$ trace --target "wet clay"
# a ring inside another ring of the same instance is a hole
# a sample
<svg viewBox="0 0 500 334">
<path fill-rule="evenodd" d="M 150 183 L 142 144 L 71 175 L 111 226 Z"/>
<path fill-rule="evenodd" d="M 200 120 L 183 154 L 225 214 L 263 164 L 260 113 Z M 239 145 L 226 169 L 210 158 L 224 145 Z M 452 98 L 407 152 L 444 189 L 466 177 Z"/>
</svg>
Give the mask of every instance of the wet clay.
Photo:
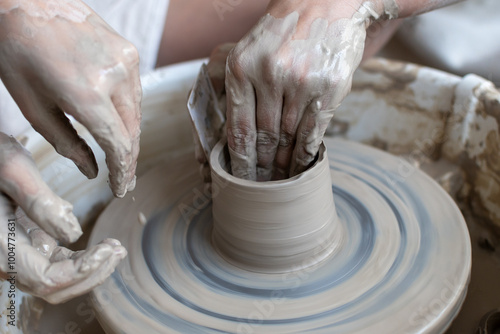
<svg viewBox="0 0 500 334">
<path fill-rule="evenodd" d="M 214 245 L 221 254 L 236 266 L 253 271 L 267 273 L 276 273 L 294 271 L 308 265 L 314 265 L 323 260 L 341 246 L 343 233 L 336 212 L 331 189 L 330 170 L 325 146 L 321 146 L 317 162 L 308 170 L 295 177 L 283 181 L 258 182 L 239 179 L 229 173 L 229 157 L 225 140 L 221 141 L 214 148 L 211 155 L 212 181 L 212 200 L 214 225 L 212 235 Z"/>
<path fill-rule="evenodd" d="M 417 170 L 399 183 L 390 182 L 399 172 L 400 160 L 386 153 L 347 141 L 326 139 L 331 177 L 331 188 L 343 242 L 332 254 L 319 263 L 313 255 L 287 271 L 266 272 L 242 268 L 240 259 L 230 259 L 218 250 L 213 238 L 215 225 L 210 195 L 206 192 L 198 175 L 198 165 L 190 153 L 151 170 L 142 177 L 134 194 L 135 202 L 130 195 L 119 201 L 113 201 L 99 218 L 91 238 L 91 244 L 104 237 L 112 237 L 122 240 L 130 255 L 110 278 L 91 293 L 100 320 L 107 331 L 130 333 L 224 332 L 237 333 L 412 333 L 416 332 L 443 333 L 457 313 L 465 296 L 471 265 L 469 236 L 463 217 L 451 198 L 429 177 Z M 136 223 L 139 211 L 147 218 L 146 226 Z M 213 204 L 227 189 L 214 193 Z M 268 237 L 270 230 L 261 229 L 262 238 Z"/>
</svg>

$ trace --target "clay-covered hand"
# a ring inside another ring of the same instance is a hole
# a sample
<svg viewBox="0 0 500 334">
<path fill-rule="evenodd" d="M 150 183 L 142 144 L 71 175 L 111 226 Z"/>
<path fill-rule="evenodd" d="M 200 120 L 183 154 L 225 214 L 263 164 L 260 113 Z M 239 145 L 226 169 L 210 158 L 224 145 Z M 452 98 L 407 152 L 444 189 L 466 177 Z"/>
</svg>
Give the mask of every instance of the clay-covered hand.
<svg viewBox="0 0 500 334">
<path fill-rule="evenodd" d="M 69 203 L 58 197 L 43 181 L 30 154 L 13 138 L 0 132 L 0 278 L 14 280 L 16 285 L 26 292 L 43 298 L 52 303 L 57 303 L 65 301 L 90 290 L 104 281 L 114 270 L 116 265 L 128 254 L 118 241 L 110 239 L 81 252 L 75 252 L 57 245 L 56 239 L 68 242 L 75 242 L 82 233 L 81 229 Z M 16 218 L 14 202 L 18 204 L 26 216 Z"/>
<path fill-rule="evenodd" d="M 236 46 L 228 56 L 226 71 L 227 116 L 227 134 L 233 174 L 241 178 L 263 180 L 280 179 L 295 175 L 305 170 L 315 158 L 327 126 L 335 110 L 350 90 L 353 73 L 362 59 L 366 35 L 366 29 L 374 19 L 374 13 L 384 9 L 359 1 L 288 0 L 273 0 L 267 9 L 268 13 Z"/>
<path fill-rule="evenodd" d="M 77 134 L 65 114 L 69 114 L 87 128 L 105 152 L 110 175 L 110 185 L 115 196 L 121 197 L 135 186 L 135 169 L 139 149 L 141 89 L 138 66 L 138 53 L 133 45 L 121 37 L 94 12 L 79 0 L 7 0 L 0 3 L 0 77 L 25 116 L 35 129 L 52 144 L 60 154 L 72 160 L 87 177 L 92 178 L 97 175 L 97 166 L 92 150 Z"/>
</svg>

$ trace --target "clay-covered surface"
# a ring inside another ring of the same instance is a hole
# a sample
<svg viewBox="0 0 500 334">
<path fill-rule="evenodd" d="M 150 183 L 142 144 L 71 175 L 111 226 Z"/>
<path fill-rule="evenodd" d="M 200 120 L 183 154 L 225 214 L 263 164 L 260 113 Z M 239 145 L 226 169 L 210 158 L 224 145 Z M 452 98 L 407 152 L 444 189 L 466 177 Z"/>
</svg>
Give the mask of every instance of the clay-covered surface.
<svg viewBox="0 0 500 334">
<path fill-rule="evenodd" d="M 498 158 L 499 148 L 499 93 L 488 81 L 474 76 L 460 77 L 410 64 L 377 59 L 367 62 L 355 75 L 352 92 L 339 109 L 329 130 L 329 134 L 364 142 L 402 156 L 400 174 L 402 180 L 423 164 L 457 201 L 465 215 L 471 236 L 473 257 L 471 282 L 464 306 L 451 328 L 450 333 L 469 333 L 473 331 L 483 314 L 492 309 L 500 307 L 500 289 L 497 282 L 500 274 L 500 248 L 498 234 L 500 227 L 500 185 Z M 142 135 L 138 171 L 138 178 L 159 162 L 193 150 L 191 128 L 185 105 L 188 92 L 202 62 L 191 62 L 162 69 L 143 79 L 144 91 Z M 112 197 L 106 182 L 107 171 L 102 153 L 81 126 L 77 128 L 94 149 L 101 171 L 97 179 L 89 181 L 69 161 L 62 158 L 34 132 L 26 132 L 27 147 L 33 154 L 45 179 L 58 195 L 75 204 L 75 214 L 86 227 L 90 225 Z M 82 329 L 82 333 L 98 333 L 93 312 L 86 295 L 74 301 L 57 307 L 35 303 L 37 307 L 29 307 L 28 297 L 18 303 L 24 310 L 20 316 L 27 333 L 36 333 L 36 315 L 44 310 L 38 327 L 39 333 L 66 332 L 68 328 Z"/>
</svg>

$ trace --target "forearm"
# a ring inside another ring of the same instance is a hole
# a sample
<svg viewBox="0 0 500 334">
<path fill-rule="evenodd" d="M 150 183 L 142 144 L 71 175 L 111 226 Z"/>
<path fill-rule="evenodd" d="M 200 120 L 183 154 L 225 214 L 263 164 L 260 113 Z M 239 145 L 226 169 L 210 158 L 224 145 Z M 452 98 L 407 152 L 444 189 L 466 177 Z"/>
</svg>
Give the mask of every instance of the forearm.
<svg viewBox="0 0 500 334">
<path fill-rule="evenodd" d="M 450 5 L 454 3 L 460 2 L 465 0 L 395 0 L 397 5 L 399 14 L 397 17 L 404 18 L 416 15 Z"/>
<path fill-rule="evenodd" d="M 464 0 L 333 0 L 329 1 L 321 0 L 271 0 L 267 9 L 268 13 L 275 17 L 280 18 L 284 17 L 293 12 L 297 12 L 301 15 L 301 20 L 308 21 L 314 20 L 318 18 L 323 18 L 330 22 L 344 18 L 351 18 L 356 12 L 368 10 L 369 14 L 371 20 L 404 18 L 443 7 Z"/>
</svg>

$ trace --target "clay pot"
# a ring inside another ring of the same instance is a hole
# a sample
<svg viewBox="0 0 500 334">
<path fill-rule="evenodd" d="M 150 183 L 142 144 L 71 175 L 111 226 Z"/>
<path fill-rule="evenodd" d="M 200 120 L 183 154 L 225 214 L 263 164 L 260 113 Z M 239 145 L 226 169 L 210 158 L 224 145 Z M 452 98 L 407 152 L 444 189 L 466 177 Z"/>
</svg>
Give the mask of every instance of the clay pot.
<svg viewBox="0 0 500 334">
<path fill-rule="evenodd" d="M 315 164 L 306 171 L 289 179 L 277 181 L 259 182 L 240 179 L 230 174 L 229 155 L 225 142 L 221 141 L 214 147 L 211 156 L 214 225 L 212 238 L 214 245 L 223 257 L 235 265 L 245 269 L 260 272 L 286 272 L 300 269 L 317 264 L 334 252 L 338 247 L 342 239 L 342 227 L 338 222 L 331 186 L 331 179 L 326 147 L 322 145 Z"/>
</svg>

